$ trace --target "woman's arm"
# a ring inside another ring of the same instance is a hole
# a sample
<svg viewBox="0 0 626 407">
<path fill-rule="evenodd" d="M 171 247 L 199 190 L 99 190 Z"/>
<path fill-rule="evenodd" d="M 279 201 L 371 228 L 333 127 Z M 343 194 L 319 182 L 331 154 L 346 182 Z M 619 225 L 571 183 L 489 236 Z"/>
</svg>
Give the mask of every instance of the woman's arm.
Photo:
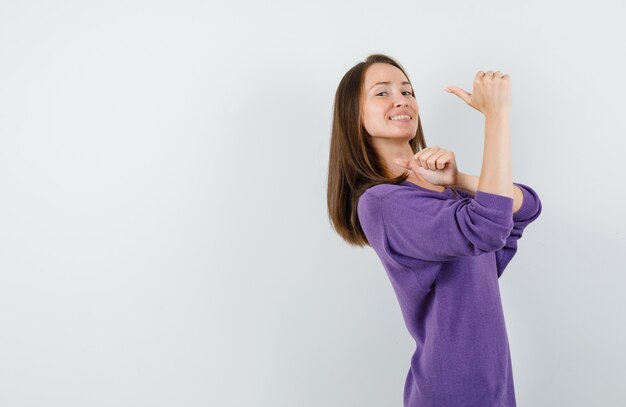
<svg viewBox="0 0 626 407">
<path fill-rule="evenodd" d="M 500 71 L 479 71 L 475 77 L 473 85 L 473 92 L 469 93 L 457 87 L 447 87 L 446 90 L 461 98 L 469 105 L 485 115 L 485 132 L 483 158 L 481 173 L 478 184 L 477 191 L 508 197 L 513 200 L 515 195 L 512 179 L 511 150 L 510 132 L 509 128 L 511 105 L 511 83 L 509 75 L 502 75 Z M 453 181 L 456 185 L 459 181 Z"/>
<path fill-rule="evenodd" d="M 478 189 L 479 181 L 479 177 L 464 173 L 459 171 L 457 178 L 457 184 L 453 185 L 452 188 L 460 189 L 473 195 L 475 195 Z M 513 207 L 513 213 L 517 212 L 522 205 L 523 201 L 523 194 L 520 188 L 513 183 L 514 188 L 513 195 L 514 202 Z"/>
<path fill-rule="evenodd" d="M 513 198 L 512 170 L 511 157 L 511 143 L 509 125 L 509 111 L 485 116 L 485 128 L 484 149 L 482 167 L 477 190 L 483 191 Z"/>
</svg>

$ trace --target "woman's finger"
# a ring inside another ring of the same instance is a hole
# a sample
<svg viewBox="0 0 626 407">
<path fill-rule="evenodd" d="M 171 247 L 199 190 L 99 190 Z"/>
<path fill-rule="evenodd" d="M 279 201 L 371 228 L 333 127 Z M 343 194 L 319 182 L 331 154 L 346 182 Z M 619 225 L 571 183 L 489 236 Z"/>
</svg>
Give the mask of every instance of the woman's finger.
<svg viewBox="0 0 626 407">
<path fill-rule="evenodd" d="M 439 155 L 437 151 L 433 152 L 427 156 L 423 156 L 422 166 L 428 169 L 433 170 L 437 167 L 435 167 L 435 162 L 438 156 Z"/>
<path fill-rule="evenodd" d="M 443 153 L 441 157 L 437 159 L 437 169 L 443 170 L 450 159 L 450 155 L 446 152 L 444 155 Z"/>
<path fill-rule="evenodd" d="M 420 160 L 421 166 L 430 170 L 433 170 L 437 168 L 435 162 L 440 155 L 441 155 L 440 151 L 446 152 L 446 150 L 441 149 L 438 147 L 431 147 L 417 158 Z"/>
<path fill-rule="evenodd" d="M 445 160 L 445 154 L 447 154 L 447 150 L 439 150 L 428 158 L 427 160 L 428 166 L 428 168 L 432 170 L 443 169 L 445 166 L 445 161 L 442 165 L 441 162 Z"/>
<path fill-rule="evenodd" d="M 413 156 L 411 161 L 416 163 L 418 166 L 422 164 L 420 163 L 419 159 L 420 155 L 424 153 L 425 149 L 423 149 L 421 150 Z"/>
<path fill-rule="evenodd" d="M 421 167 L 429 169 L 435 169 L 435 165 L 429 165 L 428 161 L 427 161 L 433 154 L 437 153 L 440 149 L 440 148 L 436 146 L 434 147 L 430 147 L 422 150 L 415 154 L 414 157 L 419 163 Z"/>
<path fill-rule="evenodd" d="M 471 93 L 468 92 L 458 87 L 445 87 L 444 90 L 457 96 L 467 103 L 471 100 Z"/>
</svg>

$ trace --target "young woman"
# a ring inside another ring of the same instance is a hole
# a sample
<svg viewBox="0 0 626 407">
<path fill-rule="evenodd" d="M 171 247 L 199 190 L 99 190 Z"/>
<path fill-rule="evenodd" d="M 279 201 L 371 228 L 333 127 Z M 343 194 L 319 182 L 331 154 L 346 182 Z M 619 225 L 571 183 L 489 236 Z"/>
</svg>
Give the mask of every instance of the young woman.
<svg viewBox="0 0 626 407">
<path fill-rule="evenodd" d="M 403 68 L 389 56 L 375 54 L 350 69 L 341 80 L 335 98 L 328 180 L 328 208 L 332 226 L 342 238 L 352 245 L 372 247 L 382 262 L 398 299 L 406 325 L 416 344 L 404 386 L 404 405 L 408 407 L 445 406 L 488 407 L 516 406 L 510 353 L 499 289 L 498 279 L 517 251 L 517 243 L 526 227 L 540 215 L 542 207 L 538 194 L 527 185 L 512 182 L 511 147 L 509 128 L 511 105 L 511 79 L 499 71 L 480 71 L 475 75 L 472 94 L 454 86 L 446 89 L 485 116 L 484 153 L 480 178 L 458 171 L 454 153 L 443 148 L 426 146 L 414 90 Z"/>
</svg>

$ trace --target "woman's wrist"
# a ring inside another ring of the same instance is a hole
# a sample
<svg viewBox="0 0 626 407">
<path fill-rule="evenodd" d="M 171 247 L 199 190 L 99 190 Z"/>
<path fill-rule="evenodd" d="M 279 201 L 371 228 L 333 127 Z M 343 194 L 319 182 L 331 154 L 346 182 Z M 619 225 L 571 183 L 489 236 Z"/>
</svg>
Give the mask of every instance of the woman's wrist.
<svg viewBox="0 0 626 407">
<path fill-rule="evenodd" d="M 509 123 L 510 121 L 511 112 L 510 109 L 504 109 L 497 111 L 484 114 L 486 120 Z"/>
</svg>

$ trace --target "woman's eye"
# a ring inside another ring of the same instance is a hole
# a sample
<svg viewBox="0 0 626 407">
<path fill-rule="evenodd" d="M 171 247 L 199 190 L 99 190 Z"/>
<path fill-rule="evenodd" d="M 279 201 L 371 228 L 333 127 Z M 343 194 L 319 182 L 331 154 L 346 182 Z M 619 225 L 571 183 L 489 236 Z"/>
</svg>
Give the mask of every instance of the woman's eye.
<svg viewBox="0 0 626 407">
<path fill-rule="evenodd" d="M 412 96 L 412 92 L 410 91 L 405 91 L 402 93 L 407 93 Z M 377 96 L 383 93 L 388 93 L 384 91 L 383 92 L 379 92 L 377 95 Z"/>
</svg>

